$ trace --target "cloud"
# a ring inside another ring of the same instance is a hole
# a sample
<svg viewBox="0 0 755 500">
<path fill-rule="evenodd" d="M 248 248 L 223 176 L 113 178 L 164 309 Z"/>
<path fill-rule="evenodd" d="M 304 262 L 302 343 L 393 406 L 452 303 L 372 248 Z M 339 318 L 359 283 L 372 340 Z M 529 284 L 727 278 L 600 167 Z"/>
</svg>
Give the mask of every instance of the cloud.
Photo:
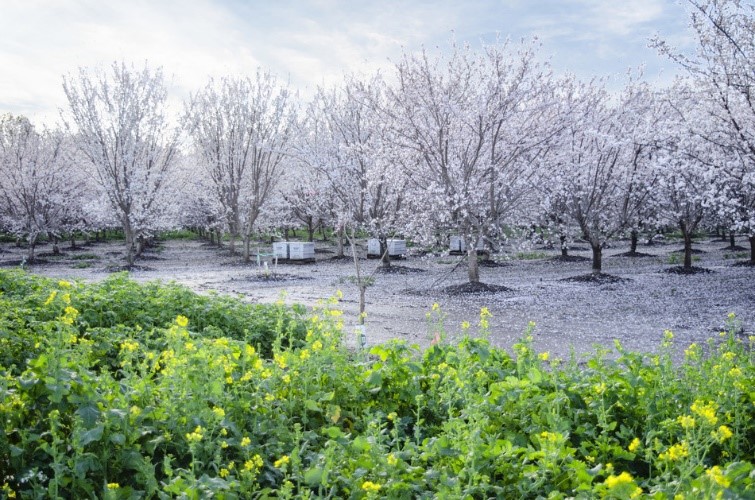
<svg viewBox="0 0 755 500">
<path fill-rule="evenodd" d="M 552 55 L 555 68 L 585 74 L 623 71 L 625 67 L 649 61 L 656 66 L 662 64 L 653 51 L 645 48 L 647 39 L 656 30 L 675 40 L 684 29 L 684 11 L 669 0 L 626 0 L 622 3 L 599 0 L 469 0 L 464 2 L 440 0 L 361 2 L 334 0 L 251 2 L 244 0 L 139 0 L 117 1 L 85 0 L 13 0 L 5 2 L 0 20 L 0 65 L 8 69 L 0 73 L 0 112 L 11 111 L 50 121 L 66 103 L 61 87 L 62 75 L 75 71 L 78 66 L 102 66 L 118 60 L 163 67 L 166 75 L 174 75 L 173 99 L 177 104 L 213 76 L 252 74 L 261 65 L 309 94 L 317 85 L 337 83 L 344 73 L 390 72 L 390 61 L 398 61 L 403 50 L 446 48 L 452 35 L 459 41 L 492 42 L 496 34 L 516 40 L 537 34 L 543 42 L 543 57 Z"/>
</svg>

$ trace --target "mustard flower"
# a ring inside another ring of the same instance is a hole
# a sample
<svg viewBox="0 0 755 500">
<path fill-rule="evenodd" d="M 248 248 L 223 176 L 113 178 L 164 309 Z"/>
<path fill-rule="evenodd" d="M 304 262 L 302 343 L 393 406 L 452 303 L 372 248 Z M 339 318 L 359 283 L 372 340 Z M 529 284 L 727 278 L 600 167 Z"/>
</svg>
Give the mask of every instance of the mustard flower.
<svg viewBox="0 0 755 500">
<path fill-rule="evenodd" d="M 722 471 L 720 467 L 716 465 L 706 471 L 706 476 L 714 482 L 722 487 L 727 488 L 731 485 L 730 479 L 725 476 Z"/>
<path fill-rule="evenodd" d="M 691 411 L 704 419 L 711 425 L 715 425 L 718 420 L 716 413 L 717 405 L 713 402 L 704 402 L 700 400 L 695 400 L 691 406 Z"/>
<path fill-rule="evenodd" d="M 677 418 L 677 422 L 681 425 L 682 428 L 687 429 L 691 429 L 695 427 L 696 423 L 694 417 L 687 415 L 683 415 L 685 416 L 680 416 Z"/>
<path fill-rule="evenodd" d="M 181 327 L 186 328 L 189 322 L 188 318 L 182 315 L 178 315 L 175 320 L 176 324 Z"/>
<path fill-rule="evenodd" d="M 369 492 L 377 492 L 381 489 L 381 485 L 370 481 L 366 481 L 362 484 L 361 488 L 366 491 Z"/>
<path fill-rule="evenodd" d="M 284 465 L 288 464 L 290 460 L 289 456 L 288 455 L 284 455 L 274 462 L 274 467 L 276 468 L 280 468 Z"/>
<path fill-rule="evenodd" d="M 632 441 L 628 446 L 628 451 L 633 453 L 640 447 L 641 443 L 640 439 L 636 437 L 632 440 Z"/>
<path fill-rule="evenodd" d="M 243 437 L 240 444 L 241 444 L 242 447 L 250 446 L 251 442 L 250 438 L 245 436 L 246 437 Z"/>
</svg>

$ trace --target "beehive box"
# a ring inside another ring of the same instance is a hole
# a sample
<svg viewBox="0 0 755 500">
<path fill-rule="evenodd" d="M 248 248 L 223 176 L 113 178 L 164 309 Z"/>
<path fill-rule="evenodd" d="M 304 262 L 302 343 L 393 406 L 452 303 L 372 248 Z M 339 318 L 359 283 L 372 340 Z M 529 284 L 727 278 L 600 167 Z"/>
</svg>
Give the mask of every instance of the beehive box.
<svg viewBox="0 0 755 500">
<path fill-rule="evenodd" d="M 387 242 L 388 249 L 388 253 L 390 257 L 400 257 L 406 254 L 406 241 L 402 239 L 388 239 Z"/>
<path fill-rule="evenodd" d="M 289 242 L 273 242 L 273 254 L 279 259 L 289 259 Z"/>
<path fill-rule="evenodd" d="M 449 252 L 452 254 L 461 254 L 466 252 L 466 244 L 464 240 L 461 236 L 456 235 L 452 235 L 450 238 Z M 485 250 L 484 243 L 484 239 L 480 238 L 477 242 L 476 249 L 479 252 Z"/>
<path fill-rule="evenodd" d="M 381 256 L 380 245 L 379 239 L 372 238 L 367 240 L 367 254 L 368 258 L 378 258 Z"/>
<path fill-rule="evenodd" d="M 315 251 L 313 242 L 289 242 L 288 244 L 289 260 L 294 261 L 315 261 Z"/>
</svg>

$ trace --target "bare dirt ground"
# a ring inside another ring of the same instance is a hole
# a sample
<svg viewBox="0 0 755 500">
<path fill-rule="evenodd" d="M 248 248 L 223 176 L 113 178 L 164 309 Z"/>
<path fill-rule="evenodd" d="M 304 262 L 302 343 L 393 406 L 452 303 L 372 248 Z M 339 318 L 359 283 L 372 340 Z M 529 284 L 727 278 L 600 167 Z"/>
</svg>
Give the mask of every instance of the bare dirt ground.
<svg viewBox="0 0 755 500">
<path fill-rule="evenodd" d="M 755 268 L 732 266 L 747 257 L 746 253 L 723 250 L 727 242 L 709 238 L 696 243 L 696 265 L 712 272 L 682 275 L 667 272 L 682 246 L 677 241 L 638 248 L 651 256 L 640 258 L 616 256 L 628 250 L 628 243 L 619 242 L 604 252 L 603 271 L 627 281 L 602 284 L 567 281 L 563 279 L 589 273 L 590 262 L 554 262 L 557 252 L 534 247 L 531 261 L 511 258 L 523 247 L 509 248 L 507 254 L 493 256 L 502 265 L 481 268 L 481 281 L 507 287 L 512 290 L 474 295 L 448 295 L 442 289 L 466 282 L 466 268 L 461 256 L 439 255 L 411 256 L 393 263 L 405 272 L 376 273 L 374 285 L 367 290 L 367 345 L 398 338 L 426 347 L 439 327 L 425 318 L 436 301 L 445 317 L 445 331 L 450 341 L 460 336 L 462 320 L 471 323 L 470 334 L 476 334 L 480 308 L 487 307 L 492 314 L 490 339 L 495 345 L 509 349 L 523 334 L 529 322 L 535 322 L 534 347 L 555 357 L 592 352 L 596 346 L 612 347 L 616 338 L 628 349 L 652 353 L 659 347 L 665 328 L 673 332 L 678 350 L 694 342 L 703 344 L 723 329 L 728 313 L 735 312 L 742 325 L 742 336 L 755 333 Z M 253 302 L 274 302 L 286 291 L 285 302 L 311 306 L 341 290 L 347 342 L 353 344 L 353 329 L 358 313 L 358 290 L 348 278 L 355 275 L 353 260 L 335 260 L 332 242 L 316 242 L 316 262 L 311 264 L 271 263 L 267 272 L 255 264 L 242 264 L 240 257 L 197 240 L 173 240 L 147 252 L 130 276 L 136 281 L 175 281 L 203 294 L 210 291 L 233 294 Z M 90 281 L 103 279 L 124 262 L 121 243 L 92 243 L 73 251 L 64 243 L 61 256 L 51 256 L 49 247 L 39 248 L 38 255 L 48 263 L 32 265 L 30 271 L 41 275 Z M 0 247 L 0 266 L 15 267 L 25 251 L 7 243 Z M 375 260 L 361 260 L 363 273 L 371 273 L 379 266 Z M 590 254 L 585 245 L 580 245 L 570 254 L 587 258 Z M 260 245 L 262 252 L 270 252 L 269 245 Z"/>
</svg>

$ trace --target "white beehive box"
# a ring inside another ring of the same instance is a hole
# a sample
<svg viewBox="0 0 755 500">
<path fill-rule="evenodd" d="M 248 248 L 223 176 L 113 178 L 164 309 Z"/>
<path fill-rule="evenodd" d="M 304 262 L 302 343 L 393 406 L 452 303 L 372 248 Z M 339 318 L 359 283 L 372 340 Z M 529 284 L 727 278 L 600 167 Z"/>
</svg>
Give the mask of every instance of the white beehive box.
<svg viewBox="0 0 755 500">
<path fill-rule="evenodd" d="M 450 238 L 450 242 L 449 249 L 450 253 L 466 253 L 466 245 L 464 240 L 460 236 L 456 235 L 452 235 Z M 482 251 L 485 249 L 484 244 L 484 238 L 479 238 L 477 242 L 476 249 L 478 251 Z"/>
<path fill-rule="evenodd" d="M 313 242 L 288 242 L 289 258 L 291 260 L 315 260 L 315 251 Z"/>
<path fill-rule="evenodd" d="M 367 241 L 367 257 L 381 257 L 380 244 L 379 239 L 372 238 Z"/>
<path fill-rule="evenodd" d="M 289 259 L 289 242 L 273 242 L 273 253 L 276 258 L 281 259 Z"/>
<path fill-rule="evenodd" d="M 403 256 L 406 252 L 406 241 L 402 239 L 388 239 L 387 242 L 388 249 L 388 253 L 390 257 L 398 257 Z"/>
</svg>

